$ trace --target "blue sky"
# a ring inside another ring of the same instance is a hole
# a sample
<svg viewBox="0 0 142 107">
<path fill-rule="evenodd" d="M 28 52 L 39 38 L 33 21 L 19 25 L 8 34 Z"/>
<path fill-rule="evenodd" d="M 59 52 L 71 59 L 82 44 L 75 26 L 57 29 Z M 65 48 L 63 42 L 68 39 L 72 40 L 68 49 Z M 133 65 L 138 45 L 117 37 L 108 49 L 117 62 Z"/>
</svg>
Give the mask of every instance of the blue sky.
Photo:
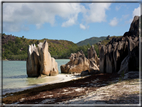
<svg viewBox="0 0 142 107">
<path fill-rule="evenodd" d="M 138 3 L 98 3 L 100 4 L 92 3 L 51 3 L 53 4 L 47 3 L 43 3 L 45 4 L 39 3 L 4 3 L 3 6 L 3 33 L 10 34 L 20 37 L 24 36 L 25 38 L 32 39 L 42 39 L 44 38 L 62 40 L 67 40 L 76 43 L 82 40 L 92 37 L 111 36 L 115 35 L 118 36 L 122 35 L 127 31 L 129 30 L 130 24 L 132 20 L 135 15 L 140 15 L 140 4 Z"/>
</svg>

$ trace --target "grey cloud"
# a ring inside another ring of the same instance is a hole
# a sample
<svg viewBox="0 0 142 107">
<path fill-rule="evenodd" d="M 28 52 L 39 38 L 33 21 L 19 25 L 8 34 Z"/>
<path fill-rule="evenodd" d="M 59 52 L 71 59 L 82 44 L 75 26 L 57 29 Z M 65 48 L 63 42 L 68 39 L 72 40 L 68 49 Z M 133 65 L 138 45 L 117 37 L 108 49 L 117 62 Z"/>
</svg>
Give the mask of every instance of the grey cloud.
<svg viewBox="0 0 142 107">
<path fill-rule="evenodd" d="M 33 14 L 34 11 L 29 7 L 27 5 L 23 4 L 21 8 L 22 9 L 19 9 L 15 10 L 13 14 L 22 15 L 22 16 L 25 15 L 29 15 Z"/>
</svg>

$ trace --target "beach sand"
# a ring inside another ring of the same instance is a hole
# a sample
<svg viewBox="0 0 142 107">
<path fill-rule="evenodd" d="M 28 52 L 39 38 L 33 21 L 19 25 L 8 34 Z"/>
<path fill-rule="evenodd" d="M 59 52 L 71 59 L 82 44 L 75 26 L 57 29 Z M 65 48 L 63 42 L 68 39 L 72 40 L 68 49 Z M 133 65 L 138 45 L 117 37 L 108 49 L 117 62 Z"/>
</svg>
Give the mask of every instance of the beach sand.
<svg viewBox="0 0 142 107">
<path fill-rule="evenodd" d="M 7 93 L 12 93 L 25 90 L 33 88 L 42 86 L 50 84 L 60 83 L 65 82 L 72 80 L 78 79 L 81 78 L 85 78 L 83 77 L 82 77 L 78 74 L 59 74 L 55 76 L 51 76 L 41 77 L 45 79 L 45 82 L 43 83 L 36 84 L 29 86 L 22 87 L 20 88 L 10 89 L 6 91 L 3 91 L 3 95 L 5 95 Z M 47 77 L 47 82 L 46 80 Z"/>
<path fill-rule="evenodd" d="M 76 104 L 139 104 L 139 91 L 140 85 L 139 87 L 140 82 L 139 79 L 132 79 L 128 80 L 120 81 L 120 77 L 118 75 L 102 74 L 98 74 L 83 78 L 82 78 L 78 76 L 70 75 L 59 75 L 57 76 L 61 76 L 62 79 L 58 81 L 55 81 L 47 85 L 31 89 L 20 93 L 16 93 L 12 95 L 8 95 L 7 97 L 3 98 L 3 100 L 6 105 L 8 104 L 12 105 L 17 104 L 31 104 L 38 106 L 45 104 L 53 104 L 61 106 L 61 105 Z M 77 79 L 73 81 L 70 81 L 74 79 Z M 82 79 L 79 79 L 77 78 L 81 78 Z"/>
</svg>

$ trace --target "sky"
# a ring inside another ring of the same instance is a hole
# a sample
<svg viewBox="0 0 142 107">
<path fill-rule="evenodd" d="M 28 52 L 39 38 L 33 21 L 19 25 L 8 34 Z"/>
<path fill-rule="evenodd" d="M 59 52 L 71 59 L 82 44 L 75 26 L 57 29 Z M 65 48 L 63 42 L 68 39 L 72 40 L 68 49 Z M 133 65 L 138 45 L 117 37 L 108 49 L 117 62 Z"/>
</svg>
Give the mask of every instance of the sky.
<svg viewBox="0 0 142 107">
<path fill-rule="evenodd" d="M 67 40 L 76 43 L 85 39 L 93 37 L 109 36 L 119 36 L 123 35 L 126 31 L 128 31 L 131 23 L 135 15 L 139 15 L 140 17 L 140 4 L 138 3 L 3 3 L 3 33 L 7 34 L 11 34 L 15 36 L 21 37 L 24 36 L 25 38 L 32 39 L 44 39 L 42 38 L 61 40 Z"/>
</svg>

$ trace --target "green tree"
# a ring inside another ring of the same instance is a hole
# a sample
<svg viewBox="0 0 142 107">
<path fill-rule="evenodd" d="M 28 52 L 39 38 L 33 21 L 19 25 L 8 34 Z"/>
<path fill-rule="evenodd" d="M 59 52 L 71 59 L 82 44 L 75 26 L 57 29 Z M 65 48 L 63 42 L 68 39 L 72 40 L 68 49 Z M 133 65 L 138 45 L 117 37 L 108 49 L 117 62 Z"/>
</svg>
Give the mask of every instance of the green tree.
<svg viewBox="0 0 142 107">
<path fill-rule="evenodd" d="M 15 44 L 20 44 L 21 42 L 20 38 L 16 37 L 15 42 Z"/>
</svg>

